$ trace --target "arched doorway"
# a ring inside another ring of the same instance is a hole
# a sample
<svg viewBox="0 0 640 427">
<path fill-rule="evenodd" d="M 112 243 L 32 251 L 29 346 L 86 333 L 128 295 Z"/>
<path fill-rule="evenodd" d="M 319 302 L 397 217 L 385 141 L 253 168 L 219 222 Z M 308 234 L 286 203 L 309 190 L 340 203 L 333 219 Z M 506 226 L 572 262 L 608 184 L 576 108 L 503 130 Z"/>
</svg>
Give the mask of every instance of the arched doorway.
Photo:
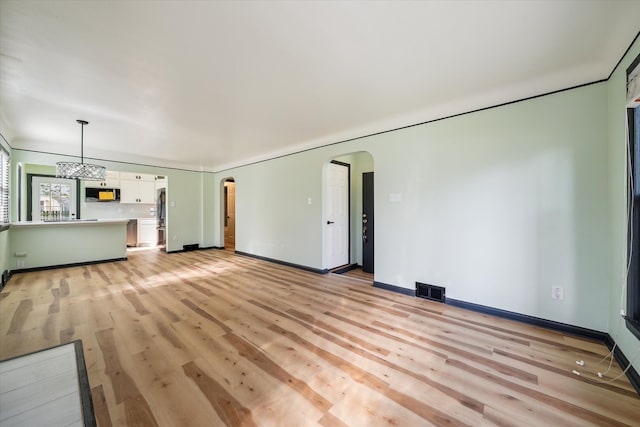
<svg viewBox="0 0 640 427">
<path fill-rule="evenodd" d="M 223 197 L 222 210 L 223 228 L 222 226 L 223 245 L 226 250 L 235 251 L 236 241 L 236 202 L 235 204 L 236 184 L 234 178 L 230 177 L 223 180 L 222 186 L 222 193 Z"/>
</svg>

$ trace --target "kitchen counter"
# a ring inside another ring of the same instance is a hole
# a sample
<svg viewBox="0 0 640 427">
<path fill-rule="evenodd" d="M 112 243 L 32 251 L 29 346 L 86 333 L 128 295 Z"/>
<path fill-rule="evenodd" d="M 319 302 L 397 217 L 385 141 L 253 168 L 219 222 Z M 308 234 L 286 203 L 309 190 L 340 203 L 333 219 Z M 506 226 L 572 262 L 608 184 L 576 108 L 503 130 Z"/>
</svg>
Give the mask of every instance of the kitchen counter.
<svg viewBox="0 0 640 427">
<path fill-rule="evenodd" d="M 76 220 L 52 221 L 26 221 L 14 222 L 10 224 L 10 228 L 23 227 L 53 226 L 60 226 L 64 225 L 79 226 L 90 224 L 108 224 L 127 223 L 128 219 L 74 219 Z"/>
<path fill-rule="evenodd" d="M 10 257 L 11 270 L 16 272 L 26 269 L 32 269 L 126 259 L 126 225 L 129 219 L 97 219 L 93 220 L 46 221 L 16 222 L 10 224 L 9 237 L 12 250 Z"/>
<path fill-rule="evenodd" d="M 128 220 L 127 229 L 127 247 L 148 246 L 156 246 L 158 241 L 157 220 L 155 217 L 146 217 L 144 218 L 133 218 Z"/>
</svg>

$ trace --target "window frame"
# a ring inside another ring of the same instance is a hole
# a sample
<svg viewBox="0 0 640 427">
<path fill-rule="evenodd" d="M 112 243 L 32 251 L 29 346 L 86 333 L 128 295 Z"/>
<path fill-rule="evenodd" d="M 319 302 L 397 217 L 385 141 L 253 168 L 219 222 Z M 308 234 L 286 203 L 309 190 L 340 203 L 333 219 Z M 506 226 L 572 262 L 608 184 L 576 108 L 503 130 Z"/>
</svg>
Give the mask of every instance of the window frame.
<svg viewBox="0 0 640 427">
<path fill-rule="evenodd" d="M 640 138 L 637 133 L 640 132 L 635 122 L 640 118 L 640 107 L 627 109 L 627 118 L 629 133 L 629 141 L 630 171 L 628 175 L 628 210 L 629 214 L 628 223 L 628 256 L 629 268 L 627 280 L 627 299 L 625 321 L 627 328 L 640 340 L 640 189 L 637 184 L 640 176 Z"/>
<path fill-rule="evenodd" d="M 627 108 L 627 137 L 629 162 L 627 167 L 628 171 L 627 192 L 628 224 L 627 231 L 627 255 L 628 269 L 627 276 L 626 313 L 624 317 L 627 329 L 640 341 L 640 106 Z M 640 54 L 626 70 L 626 80 L 628 83 L 629 75 L 640 65 Z"/>
</svg>

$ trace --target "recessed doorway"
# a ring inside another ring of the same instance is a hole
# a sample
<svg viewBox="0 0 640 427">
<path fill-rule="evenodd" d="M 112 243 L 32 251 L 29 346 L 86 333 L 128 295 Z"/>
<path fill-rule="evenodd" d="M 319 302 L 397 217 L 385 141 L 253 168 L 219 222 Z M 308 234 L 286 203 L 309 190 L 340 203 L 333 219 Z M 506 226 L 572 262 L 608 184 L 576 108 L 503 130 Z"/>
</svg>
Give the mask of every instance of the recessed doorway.
<svg viewBox="0 0 640 427">
<path fill-rule="evenodd" d="M 224 245 L 225 249 L 233 251 L 235 250 L 236 240 L 236 222 L 235 195 L 236 185 L 233 178 L 229 178 L 224 181 Z"/>
<path fill-rule="evenodd" d="M 34 221 L 59 221 L 79 218 L 77 213 L 78 189 L 78 182 L 72 179 L 58 178 L 51 176 L 27 174 L 28 188 L 27 220 Z"/>
<path fill-rule="evenodd" d="M 323 221 L 324 238 L 323 267 L 330 271 L 351 276 L 356 275 L 373 283 L 374 263 L 374 220 L 373 179 L 374 163 L 373 156 L 367 152 L 355 152 L 328 159 L 325 165 L 326 171 L 324 182 Z M 341 212 L 336 206 L 346 206 L 347 216 L 347 237 L 343 239 L 332 236 L 339 231 L 331 228 L 335 225 L 327 223 L 334 221 L 332 211 Z M 346 198 L 338 195 L 345 192 L 339 188 L 344 187 L 344 176 L 341 184 L 333 171 L 338 170 L 338 165 L 348 165 L 348 182 Z M 339 254 L 346 250 L 346 257 L 334 258 L 333 254 Z"/>
</svg>

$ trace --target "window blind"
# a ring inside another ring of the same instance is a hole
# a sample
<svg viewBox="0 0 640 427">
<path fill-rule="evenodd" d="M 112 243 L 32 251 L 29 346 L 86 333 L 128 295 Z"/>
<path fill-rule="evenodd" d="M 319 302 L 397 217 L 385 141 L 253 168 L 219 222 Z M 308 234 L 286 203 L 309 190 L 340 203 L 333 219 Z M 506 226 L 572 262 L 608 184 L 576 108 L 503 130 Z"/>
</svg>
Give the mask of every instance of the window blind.
<svg viewBox="0 0 640 427">
<path fill-rule="evenodd" d="M 0 223 L 9 223 L 9 180 L 10 172 L 9 174 L 10 164 L 9 153 L 4 148 L 0 147 Z"/>
</svg>

